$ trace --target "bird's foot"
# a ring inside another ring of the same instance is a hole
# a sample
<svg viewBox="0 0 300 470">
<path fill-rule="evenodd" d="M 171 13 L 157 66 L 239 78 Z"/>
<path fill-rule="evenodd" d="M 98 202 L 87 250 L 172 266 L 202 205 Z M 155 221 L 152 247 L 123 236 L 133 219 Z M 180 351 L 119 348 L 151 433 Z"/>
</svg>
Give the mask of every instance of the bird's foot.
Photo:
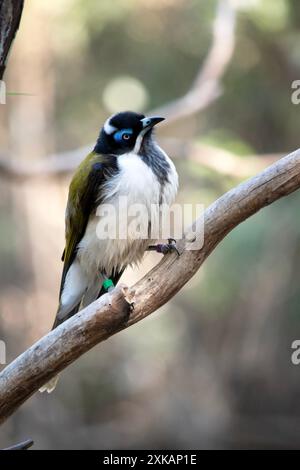
<svg viewBox="0 0 300 470">
<path fill-rule="evenodd" d="M 168 243 L 164 244 L 158 244 L 153 247 L 151 246 L 148 248 L 151 250 L 155 250 L 156 252 L 164 254 L 164 255 L 169 253 L 176 252 L 179 257 L 180 255 L 176 245 L 176 240 L 172 238 L 168 238 Z"/>
</svg>

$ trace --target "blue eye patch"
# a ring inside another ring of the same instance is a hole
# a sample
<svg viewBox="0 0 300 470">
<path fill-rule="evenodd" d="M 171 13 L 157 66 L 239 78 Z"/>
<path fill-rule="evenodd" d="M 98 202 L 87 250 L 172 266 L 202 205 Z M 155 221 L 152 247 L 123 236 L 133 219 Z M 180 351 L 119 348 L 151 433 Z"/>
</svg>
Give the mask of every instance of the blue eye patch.
<svg viewBox="0 0 300 470">
<path fill-rule="evenodd" d="M 115 141 L 119 143 L 124 141 L 127 140 L 122 137 L 127 134 L 130 135 L 134 134 L 132 129 L 123 129 L 121 130 L 116 132 L 113 136 Z"/>
</svg>

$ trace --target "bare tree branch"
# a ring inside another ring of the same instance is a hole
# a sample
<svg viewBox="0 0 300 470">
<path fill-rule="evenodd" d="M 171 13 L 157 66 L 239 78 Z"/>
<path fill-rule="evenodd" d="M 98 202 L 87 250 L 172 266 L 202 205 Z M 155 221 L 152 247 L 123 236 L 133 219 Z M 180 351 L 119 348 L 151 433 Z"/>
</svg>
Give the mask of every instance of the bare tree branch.
<svg viewBox="0 0 300 470">
<path fill-rule="evenodd" d="M 213 42 L 204 63 L 201 67 L 191 88 L 184 96 L 172 102 L 152 111 L 154 114 L 161 115 L 167 118 L 164 124 L 166 126 L 178 120 L 194 114 L 206 108 L 220 96 L 222 90 L 220 82 L 229 64 L 233 54 L 235 43 L 235 32 L 236 14 L 232 0 L 219 0 L 215 17 L 213 31 Z"/>
<path fill-rule="evenodd" d="M 249 177 L 282 157 L 284 153 L 278 153 L 257 155 L 239 156 L 228 151 L 211 145 L 186 141 L 175 138 L 165 138 L 160 140 L 163 147 L 173 159 L 184 159 L 196 162 L 221 174 L 233 176 L 239 178 Z M 85 146 L 74 150 L 51 155 L 39 161 L 32 164 L 19 162 L 15 160 L 0 159 L 0 177 L 4 177 L 12 180 L 24 180 L 37 177 L 50 178 L 62 176 L 73 172 L 82 160 L 82 156 L 90 152 L 92 147 Z"/>
<path fill-rule="evenodd" d="M 79 164 L 82 160 L 83 156 L 88 154 L 94 146 L 89 146 L 81 147 L 75 150 L 63 152 L 56 154 L 50 155 L 34 163 L 26 163 L 5 157 L 0 158 L 0 176 L 10 179 L 15 180 L 39 177 L 54 177 L 66 174 L 72 172 Z"/>
<path fill-rule="evenodd" d="M 256 176 L 241 184 L 225 194 L 208 207 L 204 215 L 204 243 L 201 249 L 194 250 L 188 249 L 187 240 L 191 231 L 189 229 L 184 239 L 178 242 L 178 247 L 181 253 L 180 257 L 173 253 L 166 256 L 148 273 L 130 289 L 120 286 L 111 293 L 105 295 L 71 318 L 41 339 L 4 369 L 0 375 L 0 422 L 4 422 L 10 415 L 42 385 L 95 345 L 146 317 L 171 299 L 190 279 L 221 240 L 235 227 L 262 208 L 300 188 L 300 148 L 298 150 L 275 163 Z M 135 308 L 129 313 L 128 306 L 133 300 Z M 197 221 L 192 225 L 199 228 Z"/>
<path fill-rule="evenodd" d="M 34 441 L 30 439 L 27 440 L 12 446 L 3 449 L 1 449 L 5 451 L 18 450 L 28 450 L 34 443 Z"/>
<path fill-rule="evenodd" d="M 24 0 L 2 0 L 0 3 L 0 80 L 2 79 L 5 71 L 8 56 L 11 46 L 16 34 L 19 27 L 20 22 L 24 4 Z"/>
<path fill-rule="evenodd" d="M 279 153 L 255 155 L 239 156 L 227 150 L 210 145 L 196 142 L 188 142 L 177 139 L 169 138 L 163 140 L 163 146 L 172 157 L 180 160 L 184 159 L 198 163 L 202 166 L 210 169 L 224 175 L 232 176 L 238 178 L 245 178 L 251 176 L 260 171 L 267 166 L 282 158 L 284 154 Z"/>
</svg>

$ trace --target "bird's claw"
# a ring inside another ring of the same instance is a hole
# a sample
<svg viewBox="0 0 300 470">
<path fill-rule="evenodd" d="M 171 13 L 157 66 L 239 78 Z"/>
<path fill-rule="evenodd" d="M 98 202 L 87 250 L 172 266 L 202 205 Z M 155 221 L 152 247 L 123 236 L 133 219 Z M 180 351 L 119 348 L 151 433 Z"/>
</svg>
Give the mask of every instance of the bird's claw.
<svg viewBox="0 0 300 470">
<path fill-rule="evenodd" d="M 176 252 L 179 257 L 180 255 L 180 254 L 177 248 L 176 241 L 175 239 L 171 238 L 168 239 L 168 244 L 170 252 L 174 252 L 174 251 Z"/>
<path fill-rule="evenodd" d="M 158 244 L 157 247 L 157 251 L 165 255 L 166 254 L 174 252 L 176 252 L 179 257 L 180 255 L 176 245 L 176 240 L 172 238 L 169 238 L 167 244 Z"/>
</svg>

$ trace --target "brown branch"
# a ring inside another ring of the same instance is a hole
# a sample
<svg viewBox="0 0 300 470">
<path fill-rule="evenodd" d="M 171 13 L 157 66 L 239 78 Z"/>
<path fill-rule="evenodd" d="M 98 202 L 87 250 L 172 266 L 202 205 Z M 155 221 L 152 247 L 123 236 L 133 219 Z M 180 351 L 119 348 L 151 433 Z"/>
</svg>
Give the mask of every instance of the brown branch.
<svg viewBox="0 0 300 470">
<path fill-rule="evenodd" d="M 214 202 L 204 213 L 204 243 L 202 248 L 195 250 L 187 249 L 186 238 L 178 242 L 178 247 L 181 253 L 180 257 L 173 253 L 166 256 L 145 276 L 130 289 L 120 286 L 96 301 L 41 339 L 4 369 L 0 376 L 0 422 L 4 422 L 10 415 L 42 385 L 96 344 L 143 319 L 171 299 L 191 278 L 220 241 L 235 227 L 262 208 L 300 188 L 300 149 L 275 163 L 256 176 L 239 185 Z M 128 304 L 134 301 L 134 310 L 128 314 Z M 196 220 L 194 227 L 198 225 Z"/>
<path fill-rule="evenodd" d="M 0 80 L 2 80 L 5 71 L 8 55 L 19 26 L 22 14 L 24 4 L 24 0 L 2 0 L 0 3 Z"/>
<path fill-rule="evenodd" d="M 1 449 L 5 451 L 20 450 L 28 450 L 34 443 L 34 441 L 30 439 L 27 440 L 12 446 L 3 449 Z"/>
</svg>

